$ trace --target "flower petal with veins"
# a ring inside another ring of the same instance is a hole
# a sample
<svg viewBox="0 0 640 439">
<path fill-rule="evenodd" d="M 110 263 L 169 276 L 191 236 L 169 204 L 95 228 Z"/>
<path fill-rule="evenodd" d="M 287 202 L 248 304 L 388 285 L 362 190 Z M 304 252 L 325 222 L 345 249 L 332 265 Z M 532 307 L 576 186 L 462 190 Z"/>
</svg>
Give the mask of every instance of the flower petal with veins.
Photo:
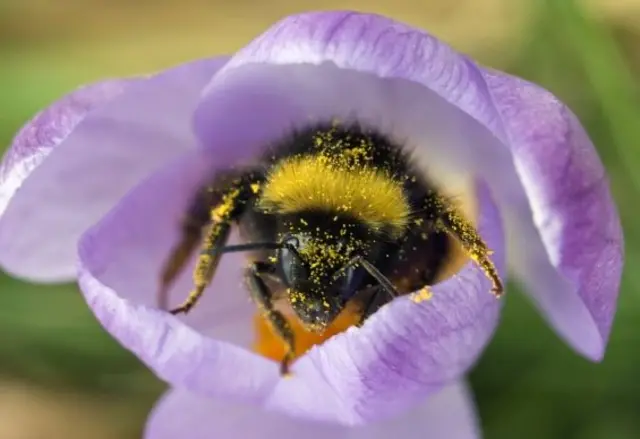
<svg viewBox="0 0 640 439">
<path fill-rule="evenodd" d="M 549 93 L 537 86 L 517 78 L 493 72 L 485 72 L 484 76 L 509 136 L 516 170 L 526 192 L 530 209 L 521 209 L 513 220 L 516 237 L 521 232 L 520 239 L 514 239 L 510 260 L 518 276 L 525 281 L 533 298 L 550 321 L 565 338 L 582 353 L 593 360 L 602 360 L 615 313 L 623 262 L 623 236 L 617 210 L 610 192 L 606 174 L 592 144 L 575 116 L 570 110 Z M 517 225 L 532 219 L 539 233 L 534 236 L 531 229 L 518 229 Z M 525 241 L 532 245 L 541 241 L 545 247 L 536 251 L 523 251 Z"/>
</svg>

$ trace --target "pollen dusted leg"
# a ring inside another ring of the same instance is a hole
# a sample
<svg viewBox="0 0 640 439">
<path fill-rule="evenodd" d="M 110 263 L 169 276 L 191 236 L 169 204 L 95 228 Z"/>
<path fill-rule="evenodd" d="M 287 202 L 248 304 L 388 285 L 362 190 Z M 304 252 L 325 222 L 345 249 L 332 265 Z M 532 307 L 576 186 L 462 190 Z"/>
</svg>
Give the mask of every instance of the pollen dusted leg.
<svg viewBox="0 0 640 439">
<path fill-rule="evenodd" d="M 190 255 L 196 247 L 194 235 L 196 229 L 201 229 L 206 223 L 212 222 L 202 244 L 202 250 L 193 275 L 195 287 L 184 302 L 178 307 L 169 311 L 173 314 L 186 313 L 193 308 L 212 279 L 214 275 L 222 254 L 221 250 L 227 242 L 230 232 L 232 223 L 240 217 L 249 199 L 255 192 L 252 188 L 253 181 L 247 177 L 236 179 L 223 189 L 210 188 L 201 191 L 189 210 L 192 226 L 183 228 L 183 237 L 181 241 L 172 253 L 165 267 L 161 277 L 160 301 L 162 305 L 165 300 L 167 288 L 187 262 Z M 203 212 L 207 212 L 205 221 Z"/>
<path fill-rule="evenodd" d="M 210 283 L 214 275 L 219 262 L 221 254 L 217 253 L 216 249 L 223 247 L 228 238 L 231 226 L 229 221 L 213 223 L 208 233 L 203 250 L 198 260 L 193 276 L 195 288 L 190 293 L 186 300 L 179 306 L 169 311 L 173 314 L 186 313 L 190 311 L 197 302 L 206 288 Z"/>
<path fill-rule="evenodd" d="M 199 191 L 189 207 L 181 225 L 181 240 L 175 245 L 170 254 L 162 269 L 160 278 L 159 307 L 166 310 L 167 304 L 167 293 L 169 288 L 177 276 L 184 268 L 188 260 L 200 243 L 204 227 L 210 222 L 211 216 L 211 207 L 214 203 L 216 192 L 206 189 Z"/>
<path fill-rule="evenodd" d="M 188 259 L 194 251 L 200 242 L 203 229 L 207 221 L 201 222 L 192 217 L 187 217 L 183 223 L 181 233 L 182 236 L 180 241 L 173 249 L 161 272 L 160 283 L 160 290 L 158 294 L 158 304 L 161 309 L 166 309 L 167 305 L 167 297 L 168 289 L 187 263 Z"/>
<path fill-rule="evenodd" d="M 293 330 L 282 313 L 274 309 L 271 292 L 261 277 L 262 275 L 275 273 L 275 267 L 271 264 L 263 262 L 254 262 L 247 271 L 247 282 L 252 298 L 258 306 L 265 318 L 271 325 L 273 330 L 283 341 L 286 347 L 286 353 L 281 363 L 280 373 L 284 376 L 289 375 L 289 363 L 293 360 L 295 353 L 295 343 Z"/>
<path fill-rule="evenodd" d="M 436 215 L 433 219 L 437 229 L 444 231 L 458 239 L 464 249 L 471 259 L 479 265 L 493 284 L 492 292 L 497 298 L 502 295 L 504 288 L 495 266 L 489 257 L 492 253 L 479 235 L 474 226 L 465 219 L 453 208 L 452 208 L 442 196 L 433 193 L 426 201 L 426 206 Z"/>
</svg>

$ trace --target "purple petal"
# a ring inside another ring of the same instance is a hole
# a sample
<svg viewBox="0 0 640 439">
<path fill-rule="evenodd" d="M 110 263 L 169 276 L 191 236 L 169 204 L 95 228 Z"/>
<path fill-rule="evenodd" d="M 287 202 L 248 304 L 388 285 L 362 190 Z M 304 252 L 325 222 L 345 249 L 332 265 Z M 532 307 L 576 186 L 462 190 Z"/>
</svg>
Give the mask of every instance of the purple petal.
<svg viewBox="0 0 640 439">
<path fill-rule="evenodd" d="M 283 439 L 294 438 L 317 439 L 387 439 L 395 437 L 406 439 L 442 438 L 453 439 L 474 439 L 480 437 L 479 428 L 471 395 L 465 383 L 456 383 L 448 386 L 417 407 L 392 420 L 361 427 L 350 427 L 307 421 L 245 405 L 231 404 L 225 401 L 208 399 L 194 395 L 184 390 L 173 389 L 164 396 L 155 408 L 150 417 L 145 434 L 144 439 L 208 439 L 212 438 L 231 439 Z"/>
<path fill-rule="evenodd" d="M 0 265 L 15 275 L 38 281 L 58 281 L 72 279 L 75 275 L 76 243 L 81 233 L 102 216 L 134 184 L 160 164 L 195 145 L 190 118 L 202 88 L 227 59 L 218 58 L 190 63 L 147 78 L 106 81 L 80 89 L 63 98 L 39 114 L 20 131 L 0 166 Z"/>
<path fill-rule="evenodd" d="M 249 346 L 252 340 L 251 317 L 257 312 L 241 283 L 243 260 L 230 255 L 223 258 L 213 283 L 194 310 L 180 320 L 168 313 L 155 310 L 159 271 L 171 248 L 178 239 L 179 222 L 195 189 L 218 167 L 223 165 L 233 151 L 220 150 L 217 155 L 195 151 L 172 163 L 137 186 L 102 220 L 81 238 L 79 250 L 81 265 L 80 285 L 93 311 L 108 331 L 137 355 L 161 377 L 175 386 L 206 396 L 268 406 L 275 410 L 301 417 L 350 424 L 361 424 L 396 414 L 419 402 L 465 372 L 481 352 L 497 323 L 500 304 L 490 293 L 490 283 L 475 265 L 469 264 L 456 276 L 434 288 L 434 299 L 418 305 L 404 297 L 377 312 L 363 328 L 339 335 L 302 358 L 293 366 L 294 378 L 280 381 L 275 363 L 232 345 Z M 494 250 L 498 266 L 503 267 L 504 255 L 500 219 L 486 191 L 480 190 L 480 231 Z M 191 285 L 192 262 L 171 291 L 170 302 L 176 304 L 183 300 Z"/>
<path fill-rule="evenodd" d="M 82 236 L 79 247 L 80 267 L 79 283 L 89 305 L 105 328 L 126 347 L 132 351 L 162 378 L 175 385 L 223 398 L 234 398 L 255 403 L 267 395 L 279 377 L 275 363 L 231 344 L 247 345 L 251 344 L 251 318 L 255 310 L 241 286 L 242 263 L 238 255 L 223 258 L 212 286 L 192 312 L 182 321 L 168 313 L 156 308 L 159 272 L 171 248 L 179 239 L 179 225 L 190 199 L 216 163 L 210 156 L 194 150 L 168 164 L 165 168 L 146 179 L 129 193 L 95 226 Z M 193 263 L 177 281 L 170 294 L 170 303 L 179 303 L 191 289 Z"/>
<path fill-rule="evenodd" d="M 375 126 L 415 149 L 420 162 L 438 179 L 444 174 L 472 174 L 487 181 L 504 214 L 516 272 L 529 284 L 529 290 L 559 333 L 577 350 L 591 359 L 602 358 L 615 310 L 622 263 L 620 223 L 612 201 L 601 162 L 573 114 L 547 92 L 531 84 L 484 69 L 424 32 L 380 16 L 346 12 L 319 12 L 285 18 L 236 54 L 209 85 L 196 114 L 196 130 L 205 146 L 237 147 L 235 161 L 251 151 L 256 151 L 291 128 L 320 119 L 352 119 Z M 252 130 L 237 129 L 248 124 Z"/>
<path fill-rule="evenodd" d="M 526 283 L 533 297 L 556 329 L 583 354 L 594 360 L 602 359 L 615 313 L 623 262 L 623 239 L 620 221 L 610 191 L 606 173 L 590 140 L 574 114 L 551 94 L 531 83 L 503 74 L 492 72 L 483 73 L 510 139 L 515 166 L 528 198 L 532 216 L 540 236 L 522 235 L 520 241 L 534 242 L 541 238 L 544 247 L 534 252 L 512 252 L 515 271 Z"/>
</svg>

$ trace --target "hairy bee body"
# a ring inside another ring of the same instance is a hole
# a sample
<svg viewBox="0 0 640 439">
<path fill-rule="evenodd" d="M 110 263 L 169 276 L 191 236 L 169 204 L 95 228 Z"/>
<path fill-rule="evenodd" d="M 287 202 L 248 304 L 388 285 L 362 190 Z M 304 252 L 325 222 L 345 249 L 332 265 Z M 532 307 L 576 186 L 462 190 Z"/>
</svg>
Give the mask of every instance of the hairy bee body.
<svg viewBox="0 0 640 439">
<path fill-rule="evenodd" d="M 297 131 L 271 146 L 256 165 L 221 173 L 195 197 L 183 226 L 183 239 L 174 250 L 162 273 L 161 284 L 165 289 L 186 262 L 188 256 L 202 240 L 202 251 L 194 275 L 195 290 L 174 313 L 185 312 L 192 308 L 212 278 L 220 258 L 224 253 L 241 251 L 249 253 L 249 266 L 246 273 L 248 290 L 264 316 L 289 348 L 281 366 L 284 374 L 293 355 L 295 339 L 287 319 L 296 318 L 309 330 L 323 333 L 349 303 L 359 307 L 362 322 L 380 307 L 399 295 L 415 291 L 434 282 L 457 242 L 485 271 L 494 283 L 494 293 L 500 294 L 502 286 L 488 255 L 489 251 L 474 229 L 438 191 L 417 168 L 406 151 L 378 132 L 355 125 L 319 124 Z M 244 244 L 228 246 L 226 242 L 232 225 L 238 225 Z"/>
<path fill-rule="evenodd" d="M 338 237 L 348 229 L 355 239 L 366 240 L 370 245 L 370 260 L 394 285 L 400 294 L 410 293 L 433 282 L 449 255 L 452 244 L 450 236 L 446 232 L 436 230 L 428 208 L 424 204 L 424 200 L 436 189 L 411 162 L 409 155 L 384 137 L 376 133 L 366 133 L 359 127 L 350 127 L 343 130 L 327 125 L 298 132 L 272 147 L 261 161 L 266 165 L 261 169 L 255 170 L 263 184 L 269 184 L 269 173 L 282 162 L 292 158 L 306 158 L 312 161 L 322 161 L 321 156 L 330 161 L 354 155 L 353 150 L 365 148 L 369 159 L 352 159 L 353 163 L 343 172 L 355 172 L 366 167 L 384 171 L 395 183 L 405 196 L 409 212 L 406 222 L 399 232 L 393 233 L 384 225 L 376 230 L 348 209 L 338 212 L 319 201 L 318 205 L 282 213 L 277 210 L 270 212 L 262 208 L 260 195 L 252 200 L 238 222 L 242 238 L 245 242 L 260 242 L 281 241 L 284 236 L 304 230 L 321 230 L 327 237 Z M 377 282 L 365 271 L 351 286 L 350 299 L 357 302 L 362 309 L 370 300 L 376 300 L 367 311 L 370 315 L 392 298 L 385 294 L 376 295 Z M 251 254 L 252 260 L 277 260 L 277 250 L 259 250 Z M 340 149 L 318 145 L 318 133 L 332 133 L 331 145 L 338 144 Z M 271 283 L 276 291 L 276 299 L 283 299 L 287 293 L 282 284 L 277 281 Z M 396 206 L 393 199 L 388 202 L 388 209 L 406 209 L 406 206 Z M 322 167 L 318 166 L 319 175 L 312 177 L 320 182 L 322 178 Z M 372 192 L 373 197 L 385 195 Z"/>
</svg>

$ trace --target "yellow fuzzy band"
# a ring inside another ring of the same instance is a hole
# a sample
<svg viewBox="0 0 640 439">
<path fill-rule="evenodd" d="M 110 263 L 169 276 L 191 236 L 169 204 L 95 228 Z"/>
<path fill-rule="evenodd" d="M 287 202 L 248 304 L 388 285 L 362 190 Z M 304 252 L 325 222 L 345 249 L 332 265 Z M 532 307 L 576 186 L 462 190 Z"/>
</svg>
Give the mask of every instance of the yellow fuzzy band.
<svg viewBox="0 0 640 439">
<path fill-rule="evenodd" d="M 388 228 L 393 235 L 402 234 L 408 223 L 411 211 L 401 183 L 391 178 L 384 172 L 375 168 L 363 166 L 340 166 L 323 156 L 314 155 L 291 158 L 281 163 L 271 172 L 263 189 L 259 205 L 266 210 L 282 213 L 293 213 L 301 211 L 317 209 L 350 215 L 377 230 Z"/>
</svg>

